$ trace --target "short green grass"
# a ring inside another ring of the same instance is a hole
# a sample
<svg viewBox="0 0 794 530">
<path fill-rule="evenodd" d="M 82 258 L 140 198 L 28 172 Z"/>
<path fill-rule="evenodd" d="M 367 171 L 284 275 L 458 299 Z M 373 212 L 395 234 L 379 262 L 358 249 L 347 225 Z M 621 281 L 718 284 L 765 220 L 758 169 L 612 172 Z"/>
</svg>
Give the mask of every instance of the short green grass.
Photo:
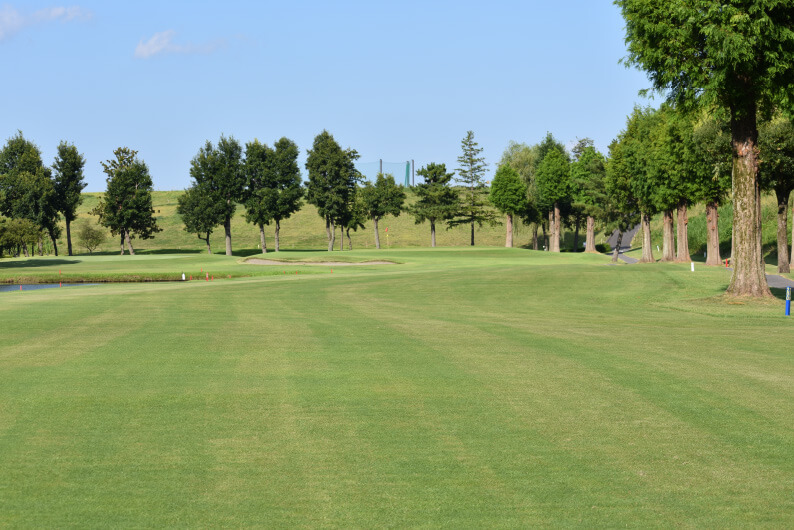
<svg viewBox="0 0 794 530">
<path fill-rule="evenodd" d="M 124 284 L 0 293 L 0 527 L 317 527 L 443 526 L 447 527 L 616 526 L 651 527 L 791 527 L 794 523 L 794 322 L 783 316 L 782 301 L 728 304 L 721 297 L 729 278 L 724 269 L 689 271 L 686 265 L 610 266 L 606 257 L 499 249 L 444 248 L 349 252 L 350 260 L 389 259 L 396 265 L 322 267 L 315 265 L 255 266 L 218 256 L 107 257 L 31 267 L 132 274 L 142 267 L 168 273 L 200 267 L 233 274 L 213 281 Z M 322 253 L 306 252 L 286 257 L 318 258 Z M 274 274 L 234 273 L 256 267 Z"/>
</svg>

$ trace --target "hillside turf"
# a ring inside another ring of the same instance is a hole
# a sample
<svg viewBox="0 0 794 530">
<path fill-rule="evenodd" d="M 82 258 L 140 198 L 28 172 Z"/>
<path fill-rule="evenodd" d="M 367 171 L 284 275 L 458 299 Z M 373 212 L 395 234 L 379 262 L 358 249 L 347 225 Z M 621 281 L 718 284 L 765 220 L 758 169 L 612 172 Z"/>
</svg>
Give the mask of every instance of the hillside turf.
<svg viewBox="0 0 794 530">
<path fill-rule="evenodd" d="M 783 301 L 727 303 L 721 296 L 730 278 L 724 268 L 689 270 L 688 265 L 610 266 L 605 256 L 542 253 L 517 249 L 409 249 L 333 253 L 333 259 L 395 261 L 392 265 L 333 267 L 297 264 L 266 266 L 239 263 L 241 258 L 197 254 L 4 260 L 0 272 L 7 279 L 26 269 L 28 274 L 123 275 L 211 271 L 215 281 L 135 283 L 0 293 L 0 527 L 324 526 L 359 527 L 635 526 L 790 527 L 794 524 L 794 324 L 783 315 Z M 278 258 L 319 260 L 328 254 L 320 252 L 283 252 Z"/>
</svg>

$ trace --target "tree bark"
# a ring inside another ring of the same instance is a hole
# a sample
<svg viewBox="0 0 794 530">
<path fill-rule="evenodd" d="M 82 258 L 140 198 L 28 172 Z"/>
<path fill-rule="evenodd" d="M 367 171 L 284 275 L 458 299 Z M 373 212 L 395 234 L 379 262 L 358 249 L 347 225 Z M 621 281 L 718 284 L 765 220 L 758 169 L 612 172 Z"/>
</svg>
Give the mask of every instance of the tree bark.
<svg viewBox="0 0 794 530">
<path fill-rule="evenodd" d="M 475 233 L 474 222 L 472 222 L 471 225 L 471 235 L 470 246 L 474 246 L 475 245 L 474 234 Z"/>
<path fill-rule="evenodd" d="M 586 232 L 585 253 L 598 253 L 595 247 L 594 238 L 594 227 L 595 221 L 592 216 L 587 216 L 586 223 Z"/>
<path fill-rule="evenodd" d="M 710 201 L 706 203 L 707 226 L 707 256 L 706 265 L 713 266 L 717 266 L 721 265 L 721 259 L 719 245 L 718 212 L 718 206 L 716 201 Z"/>
<path fill-rule="evenodd" d="M 332 230 L 332 226 L 329 218 L 326 217 L 326 228 L 328 243 L 328 251 L 333 251 L 334 238 L 334 234 Z"/>
<path fill-rule="evenodd" d="M 379 233 L 378 228 L 378 218 L 375 216 L 373 216 L 372 219 L 373 222 L 375 239 L 376 249 L 380 249 Z"/>
<path fill-rule="evenodd" d="M 122 228 L 120 235 L 120 239 L 121 255 L 124 255 L 125 234 L 125 230 L 123 229 Z"/>
<path fill-rule="evenodd" d="M 677 209 L 677 243 L 676 262 L 689 263 L 691 259 L 688 243 L 688 234 L 687 227 L 688 223 L 687 206 L 685 202 L 681 201 Z"/>
<path fill-rule="evenodd" d="M 50 234 L 50 236 L 53 246 L 54 254 L 57 258 L 58 254 L 57 240 L 56 237 L 53 235 L 55 234 Z"/>
<path fill-rule="evenodd" d="M 573 248 L 573 252 L 578 252 L 579 226 L 580 228 L 580 216 L 575 214 L 574 227 L 575 227 L 574 231 Z"/>
<path fill-rule="evenodd" d="M 643 212 L 641 215 L 641 223 L 643 235 L 642 256 L 639 262 L 646 263 L 654 263 L 655 261 L 652 251 L 652 246 L 650 224 L 650 215 Z"/>
<path fill-rule="evenodd" d="M 339 250 L 342 251 L 344 250 L 344 228 L 341 224 L 340 227 L 340 246 Z"/>
<path fill-rule="evenodd" d="M 757 203 L 759 191 L 756 105 L 753 101 L 741 109 L 731 108 L 731 128 L 733 152 L 733 183 L 732 198 L 734 206 L 733 229 L 733 274 L 726 293 L 732 296 L 772 297 L 764 271 L 761 265 L 761 248 L 759 244 L 759 219 Z"/>
<path fill-rule="evenodd" d="M 551 230 L 552 234 L 551 235 L 552 238 L 551 243 L 551 252 L 560 252 L 560 211 L 559 204 L 555 202 L 552 212 L 553 218 L 553 222 Z"/>
<path fill-rule="evenodd" d="M 267 254 L 266 240 L 264 228 L 264 224 L 259 224 L 260 237 L 260 241 L 262 254 Z"/>
<path fill-rule="evenodd" d="M 775 190 L 778 206 L 777 246 L 778 262 L 778 273 L 790 273 L 790 268 L 788 242 L 788 228 L 787 224 L 788 210 L 788 201 L 791 190 L 781 190 L 776 188 Z"/>
<path fill-rule="evenodd" d="M 232 255 L 231 234 L 231 217 L 226 215 L 224 222 L 225 235 L 226 255 L 230 256 Z"/>
<path fill-rule="evenodd" d="M 41 237 L 40 237 L 38 241 L 38 248 L 39 256 L 43 256 L 43 241 Z"/>
<path fill-rule="evenodd" d="M 24 257 L 28 258 L 29 257 L 29 253 L 27 244 L 23 242 L 22 247 Z"/>
<path fill-rule="evenodd" d="M 673 215 L 672 210 L 665 210 L 663 213 L 663 240 L 662 257 L 661 261 L 666 262 L 671 262 L 675 261 L 675 244 Z"/>
<path fill-rule="evenodd" d="M 513 215 L 509 213 L 506 216 L 506 241 L 505 245 L 508 249 L 513 247 Z"/>
<path fill-rule="evenodd" d="M 70 222 L 68 219 L 65 221 L 66 227 L 66 232 L 67 244 L 68 256 L 72 256 L 73 252 L 70 231 Z"/>
<path fill-rule="evenodd" d="M 279 238 L 280 234 L 280 222 L 279 220 L 275 220 L 275 251 L 278 252 L 280 251 L 280 242 Z"/>
<path fill-rule="evenodd" d="M 436 233 L 435 220 L 431 218 L 430 222 L 431 230 L 431 245 L 434 249 L 436 246 Z"/>
<path fill-rule="evenodd" d="M 542 230 L 544 242 L 544 251 L 549 251 L 549 237 L 546 228 L 546 224 L 542 222 Z M 550 216 L 551 218 L 551 213 Z"/>
<path fill-rule="evenodd" d="M 129 230 L 124 230 L 126 244 L 130 255 L 135 255 L 134 249 L 133 249 L 130 235 Z"/>
<path fill-rule="evenodd" d="M 210 243 L 210 238 L 211 232 L 207 232 L 206 237 L 207 238 L 203 238 L 206 243 L 207 247 L 207 251 L 210 256 L 212 253 Z"/>
<path fill-rule="evenodd" d="M 346 235 L 348 242 L 348 250 L 352 251 L 352 240 L 351 240 L 349 232 L 350 232 L 350 228 L 347 228 L 346 231 Z"/>
<path fill-rule="evenodd" d="M 532 240 L 532 246 L 533 250 L 538 250 L 538 223 L 533 223 Z"/>
<path fill-rule="evenodd" d="M 789 264 L 790 263 L 794 260 L 794 202 L 792 205 L 792 218 L 791 239 L 791 251 Z"/>
<path fill-rule="evenodd" d="M 615 248 L 614 248 L 611 262 L 615 264 L 618 260 L 619 251 L 621 246 L 622 242 L 623 233 L 620 231 L 618 231 L 618 236 Z"/>
</svg>

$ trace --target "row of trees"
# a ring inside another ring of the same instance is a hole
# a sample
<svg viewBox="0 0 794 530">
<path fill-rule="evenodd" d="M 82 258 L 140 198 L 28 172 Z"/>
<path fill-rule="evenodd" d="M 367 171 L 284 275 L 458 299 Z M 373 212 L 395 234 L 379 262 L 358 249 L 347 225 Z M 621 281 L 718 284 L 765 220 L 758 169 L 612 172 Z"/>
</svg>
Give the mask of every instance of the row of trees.
<svg viewBox="0 0 794 530">
<path fill-rule="evenodd" d="M 0 220 L 0 251 L 7 250 L 14 254 L 29 256 L 37 246 L 42 255 L 45 237 L 49 240 L 57 256 L 57 238 L 61 236 L 60 217 L 65 220 L 68 254 L 72 256 L 71 224 L 76 217 L 77 208 L 82 201 L 81 192 L 86 185 L 83 179 L 84 158 L 74 145 L 62 142 L 58 145 L 56 157 L 51 167 L 44 166 L 39 148 L 24 137 L 21 131 L 6 142 L 0 153 L 0 213 L 5 218 Z"/>
</svg>

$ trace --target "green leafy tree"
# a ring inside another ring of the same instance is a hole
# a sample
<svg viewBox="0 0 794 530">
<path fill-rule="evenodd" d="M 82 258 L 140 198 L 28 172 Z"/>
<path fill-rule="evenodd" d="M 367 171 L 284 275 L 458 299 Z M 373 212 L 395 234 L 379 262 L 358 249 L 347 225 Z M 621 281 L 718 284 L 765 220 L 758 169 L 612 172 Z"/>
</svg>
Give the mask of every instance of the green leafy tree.
<svg viewBox="0 0 794 530">
<path fill-rule="evenodd" d="M 508 165 L 500 165 L 491 184 L 489 198 L 492 204 L 500 211 L 506 215 L 506 247 L 513 247 L 513 217 L 527 210 L 527 187 L 515 169 Z"/>
<path fill-rule="evenodd" d="M 82 203 L 82 191 L 86 186 L 84 180 L 83 169 L 85 165 L 85 157 L 80 154 L 75 146 L 62 141 L 58 144 L 57 153 L 53 164 L 54 178 L 54 185 L 58 210 L 64 217 L 65 221 L 68 255 L 72 256 L 71 223 L 76 219 L 78 206 Z"/>
<path fill-rule="evenodd" d="M 99 216 L 100 224 L 110 229 L 112 235 L 120 235 L 122 256 L 126 244 L 130 255 L 134 255 L 132 240 L 135 236 L 144 239 L 154 238 L 154 234 L 161 231 L 157 224 L 152 206 L 153 183 L 147 165 L 137 158 L 137 152 L 126 147 L 121 147 L 114 150 L 115 158 L 101 163 L 106 174 L 107 189 L 104 195 L 92 213 Z"/>
<path fill-rule="evenodd" d="M 454 173 L 447 173 L 445 164 L 429 163 L 428 165 L 418 170 L 417 174 L 423 178 L 423 182 L 413 187 L 417 199 L 413 206 L 409 208 L 409 212 L 414 218 L 416 225 L 429 220 L 431 231 L 431 246 L 436 248 L 436 222 L 450 220 L 457 210 L 459 200 L 457 190 L 449 187 Z"/>
<path fill-rule="evenodd" d="M 609 145 L 609 157 L 606 167 L 605 179 L 606 203 L 605 212 L 607 213 L 605 227 L 609 231 L 618 230 L 618 237 L 611 261 L 616 263 L 622 242 L 623 232 L 636 225 L 639 220 L 638 207 L 636 199 L 633 194 L 631 182 L 632 176 L 630 166 L 626 159 L 625 146 L 618 138 Z"/>
<path fill-rule="evenodd" d="M 348 250 L 352 250 L 352 241 L 350 235 L 350 230 L 356 231 L 360 228 L 364 228 L 368 216 L 366 208 L 361 195 L 361 189 L 356 191 L 353 207 L 349 210 L 349 214 L 345 219 L 342 227 L 346 236 L 348 243 Z"/>
<path fill-rule="evenodd" d="M 91 255 L 106 239 L 106 232 L 87 220 L 79 224 L 77 231 L 77 240 L 79 244 L 87 249 Z"/>
<path fill-rule="evenodd" d="M 366 217 L 373 221 L 376 248 L 380 250 L 380 245 L 378 223 L 384 216 L 389 215 L 396 217 L 400 215 L 406 196 L 402 188 L 397 185 L 394 178 L 391 174 L 385 175 L 379 172 L 376 177 L 376 181 L 374 185 L 366 181 L 360 191 L 360 196 Z"/>
<path fill-rule="evenodd" d="M 354 206 L 357 184 L 361 179 L 360 173 L 355 169 L 354 162 L 360 157 L 356 151 L 349 148 L 343 150 L 329 132 L 325 130 L 315 137 L 312 148 L 307 153 L 306 168 L 308 172 L 307 201 L 316 207 L 319 215 L 325 220 L 329 251 L 333 251 L 336 224 L 343 226 L 351 216 L 351 210 Z"/>
<path fill-rule="evenodd" d="M 761 123 L 759 133 L 760 159 L 760 171 L 762 187 L 774 190 L 776 196 L 778 209 L 777 238 L 778 272 L 783 273 L 789 273 L 790 269 L 787 222 L 789 197 L 794 189 L 794 121 L 779 114 L 772 119 Z"/>
<path fill-rule="evenodd" d="M 298 149 L 294 142 L 286 138 L 281 138 L 274 145 L 273 149 L 256 141 L 246 144 L 245 174 L 246 178 L 245 198 L 246 220 L 259 226 L 262 252 L 266 253 L 266 244 L 263 225 L 268 225 L 271 221 L 275 223 L 275 250 L 280 251 L 280 223 L 300 209 L 304 191 L 301 184 L 300 172 L 297 161 Z"/>
<path fill-rule="evenodd" d="M 707 256 L 706 265 L 717 266 L 721 265 L 720 248 L 718 207 L 722 204 L 730 193 L 732 170 L 732 152 L 728 122 L 720 117 L 715 117 L 713 113 L 704 112 L 696 122 L 692 132 L 694 147 L 696 154 L 696 160 L 700 168 L 696 173 L 697 196 L 698 200 L 705 202 L 707 221 Z"/>
<path fill-rule="evenodd" d="M 549 248 L 550 252 L 560 252 L 561 221 L 561 205 L 570 199 L 570 163 L 566 153 L 557 149 L 553 149 L 548 151 L 538 166 L 536 172 L 536 185 L 543 202 L 548 205 L 550 214 L 549 221 L 550 235 L 551 239 Z"/>
<path fill-rule="evenodd" d="M 190 175 L 193 180 L 193 186 L 199 188 L 203 196 L 212 198 L 222 204 L 224 212 L 223 221 L 225 236 L 226 255 L 232 256 L 231 223 L 238 203 L 243 199 L 245 184 L 245 174 L 243 169 L 242 148 L 239 142 L 233 137 L 226 137 L 221 135 L 216 147 L 208 140 L 191 161 Z"/>
<path fill-rule="evenodd" d="M 178 198 L 177 212 L 181 218 L 186 232 L 196 234 L 199 239 L 205 242 L 208 254 L 211 254 L 210 237 L 215 228 L 224 222 L 226 210 L 224 201 L 218 199 L 217 194 L 210 193 L 204 188 L 194 185 Z"/>
<path fill-rule="evenodd" d="M 0 255 L 6 250 L 10 251 L 16 257 L 22 253 L 26 257 L 30 257 L 29 248 L 31 249 L 42 239 L 42 232 L 40 227 L 30 220 L 18 218 L 19 219 L 6 219 L 0 220 Z"/>
<path fill-rule="evenodd" d="M 479 156 L 483 150 L 474 139 L 474 133 L 469 130 L 461 142 L 462 155 L 458 157 L 458 180 L 463 186 L 463 190 L 460 196 L 459 209 L 453 218 L 448 221 L 448 226 L 452 227 L 467 224 L 471 227 L 470 245 L 474 246 L 475 223 L 480 227 L 485 223 L 492 225 L 497 224 L 495 213 L 488 206 L 484 192 L 485 184 L 483 180 L 487 166 L 483 157 Z"/>
<path fill-rule="evenodd" d="M 771 297 L 762 263 L 761 248 L 757 142 L 758 135 L 757 110 L 777 103 L 789 109 L 794 108 L 794 39 L 791 29 L 794 25 L 794 10 L 788 1 L 760 0 L 730 0 L 722 2 L 707 0 L 671 0 L 664 2 L 649 2 L 645 0 L 616 0 L 626 22 L 627 63 L 641 68 L 647 72 L 654 87 L 682 105 L 719 106 L 730 111 L 731 137 L 734 152 L 733 171 L 734 237 L 734 270 L 727 292 L 734 296 Z"/>
<path fill-rule="evenodd" d="M 43 166 L 40 150 L 31 142 L 25 139 L 20 131 L 16 136 L 9 139 L 0 153 L 0 213 L 10 218 L 30 220 L 49 235 L 55 252 L 57 256 L 57 238 L 60 234 L 59 220 L 57 199 L 50 169 Z M 39 253 L 43 254 L 41 242 L 39 242 Z"/>
<path fill-rule="evenodd" d="M 586 220 L 585 252 L 592 253 L 597 253 L 595 246 L 595 220 L 602 221 L 606 218 L 606 193 L 604 180 L 605 176 L 605 157 L 591 144 L 584 146 L 577 153 L 575 149 L 576 159 L 571 165 L 571 178 L 572 198 L 575 208 L 585 216 Z M 575 237 L 575 248 L 578 242 Z"/>
<path fill-rule="evenodd" d="M 499 165 L 508 165 L 515 170 L 526 185 L 527 193 L 527 199 L 525 203 L 525 210 L 519 214 L 523 221 L 531 226 L 532 236 L 532 248 L 538 251 L 538 229 L 542 221 L 541 214 L 538 203 L 538 192 L 535 181 L 535 173 L 538 163 L 539 151 L 538 146 L 529 146 L 523 143 L 510 141 L 502 156 Z"/>
</svg>

